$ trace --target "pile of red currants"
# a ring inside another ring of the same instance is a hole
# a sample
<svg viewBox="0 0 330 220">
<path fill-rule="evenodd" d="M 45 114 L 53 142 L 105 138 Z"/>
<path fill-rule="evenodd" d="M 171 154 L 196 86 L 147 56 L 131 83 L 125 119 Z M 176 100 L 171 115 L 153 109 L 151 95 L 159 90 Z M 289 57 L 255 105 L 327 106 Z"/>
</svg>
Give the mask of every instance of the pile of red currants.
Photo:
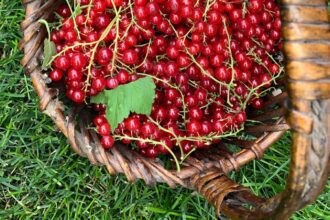
<svg viewBox="0 0 330 220">
<path fill-rule="evenodd" d="M 94 104 L 93 108 L 96 114 L 94 122 L 104 148 L 111 148 L 116 140 L 132 145 L 142 154 L 152 158 L 162 154 L 181 152 L 181 159 L 197 148 L 206 148 L 226 137 L 238 135 L 247 119 L 246 112 L 247 108 L 262 109 L 264 102 L 262 96 L 270 93 L 277 79 L 283 71 L 276 58 L 281 49 L 281 23 L 279 9 L 274 0 L 92 0 L 81 0 L 59 6 L 54 17 L 58 18 L 50 34 L 50 40 L 56 44 L 56 54 L 52 57 L 50 77 L 52 81 L 60 81 L 65 83 L 67 97 L 76 103 L 90 105 L 90 97 L 132 82 L 144 77 L 151 77 L 156 85 L 155 98 L 150 115 L 132 114 L 115 128 L 111 128 L 105 115 L 106 104 Z"/>
</svg>

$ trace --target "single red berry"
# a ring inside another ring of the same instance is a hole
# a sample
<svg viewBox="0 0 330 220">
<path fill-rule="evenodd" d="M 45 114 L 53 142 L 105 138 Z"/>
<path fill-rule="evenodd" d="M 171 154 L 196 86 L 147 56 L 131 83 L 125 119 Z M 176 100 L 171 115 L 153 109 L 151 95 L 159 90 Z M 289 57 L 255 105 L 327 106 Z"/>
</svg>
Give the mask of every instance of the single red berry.
<svg viewBox="0 0 330 220">
<path fill-rule="evenodd" d="M 84 55 L 80 53 L 75 53 L 71 58 L 70 62 L 72 67 L 78 70 L 81 70 L 86 67 L 87 63 L 86 59 Z"/>
<path fill-rule="evenodd" d="M 67 55 L 63 55 L 58 57 L 54 60 L 54 66 L 59 69 L 64 70 L 66 70 L 71 66 L 69 57 Z"/>
<path fill-rule="evenodd" d="M 117 75 L 116 77 L 120 84 L 124 84 L 128 82 L 129 80 L 129 74 L 128 72 L 124 70 L 120 70 Z"/>
<path fill-rule="evenodd" d="M 161 107 L 160 107 L 154 112 L 153 117 L 154 118 L 159 121 L 163 121 L 167 119 L 168 115 L 167 117 L 167 112 L 165 108 Z"/>
<path fill-rule="evenodd" d="M 106 2 L 101 0 L 94 0 L 93 3 L 93 9 L 96 11 L 101 13 L 105 11 L 106 9 Z"/>
<path fill-rule="evenodd" d="M 64 31 L 73 30 L 74 28 L 74 23 L 72 18 L 68 18 L 70 19 L 64 19 L 62 22 L 63 27 L 62 25 L 62 27 Z"/>
<path fill-rule="evenodd" d="M 71 14 L 70 8 L 67 6 L 69 5 L 63 4 L 59 6 L 56 10 L 56 11 L 61 17 L 66 18 L 70 16 Z"/>
<path fill-rule="evenodd" d="M 53 70 L 49 73 L 49 77 L 53 80 L 51 81 L 60 81 L 63 77 L 63 72 L 59 69 L 55 69 Z"/>
<path fill-rule="evenodd" d="M 105 81 L 104 77 L 100 76 L 95 78 L 92 81 L 92 88 L 99 92 L 103 90 L 104 90 L 104 89 L 106 85 L 106 79 Z"/>
<path fill-rule="evenodd" d="M 104 14 L 98 14 L 93 20 L 94 26 L 98 28 L 98 29 L 102 29 L 107 27 L 110 24 L 111 20 L 109 16 L 110 15 Z"/>
<path fill-rule="evenodd" d="M 186 127 L 187 131 L 191 134 L 199 134 L 201 130 L 201 125 L 199 121 L 192 119 L 194 120 L 189 120 L 191 121 L 187 122 Z"/>
<path fill-rule="evenodd" d="M 203 111 L 198 107 L 193 107 L 189 109 L 189 116 L 192 120 L 193 119 L 199 120 L 203 118 Z"/>
<path fill-rule="evenodd" d="M 146 137 L 148 137 L 154 133 L 156 129 L 155 125 L 153 123 L 149 122 L 145 122 L 141 128 L 141 130 L 142 134 Z"/>
<path fill-rule="evenodd" d="M 102 124 L 107 122 L 106 118 L 104 116 L 100 115 L 96 116 L 95 116 L 93 120 L 93 122 L 95 126 L 100 126 Z"/>
<path fill-rule="evenodd" d="M 140 150 L 143 149 L 148 148 L 150 146 L 148 142 L 143 140 L 140 140 L 135 142 L 137 146 L 138 146 Z"/>
<path fill-rule="evenodd" d="M 71 81 L 79 81 L 81 80 L 83 76 L 82 72 L 73 68 L 70 68 L 67 72 L 67 79 Z"/>
<path fill-rule="evenodd" d="M 106 136 L 110 134 L 111 130 L 111 129 L 110 125 L 106 122 L 98 126 L 98 133 L 102 136 Z"/>
<path fill-rule="evenodd" d="M 169 119 L 175 121 L 179 118 L 180 114 L 179 116 L 180 111 L 177 107 L 173 106 L 169 107 L 167 110 L 167 114 Z"/>
<path fill-rule="evenodd" d="M 137 63 L 138 57 L 138 56 L 137 52 L 131 49 L 129 49 L 124 51 L 122 57 L 122 61 L 126 64 L 132 65 Z"/>
<path fill-rule="evenodd" d="M 244 123 L 247 119 L 246 113 L 245 112 L 241 112 L 236 115 L 235 116 L 235 121 L 239 122 L 237 123 L 240 124 Z"/>
<path fill-rule="evenodd" d="M 227 126 L 225 121 L 217 120 L 212 123 L 213 125 L 213 131 L 220 134 L 225 132 L 227 128 Z"/>
<path fill-rule="evenodd" d="M 207 135 L 211 133 L 212 131 L 212 123 L 208 121 L 205 121 L 201 122 L 201 133 Z"/>
<path fill-rule="evenodd" d="M 160 152 L 160 153 L 167 154 L 169 153 L 169 149 L 170 151 L 173 147 L 172 142 L 169 137 L 163 137 L 158 141 L 162 143 L 162 144 L 157 145 L 157 147 Z"/>
<path fill-rule="evenodd" d="M 104 149 L 110 149 L 114 144 L 114 138 L 112 136 L 108 136 L 109 135 L 105 136 L 102 136 L 101 141 L 101 143 Z"/>
<path fill-rule="evenodd" d="M 118 87 L 119 83 L 119 80 L 116 78 L 107 78 L 106 81 L 106 87 L 109 89 L 116 89 L 114 88 Z"/>
<path fill-rule="evenodd" d="M 261 109 L 262 108 L 264 103 L 262 99 L 258 98 L 254 99 L 252 102 L 252 106 L 256 109 Z"/>
<path fill-rule="evenodd" d="M 192 143 L 187 141 L 183 141 L 182 143 L 181 141 L 181 146 L 183 151 L 185 151 L 183 152 L 187 154 L 190 153 L 194 148 L 194 147 Z"/>
<path fill-rule="evenodd" d="M 156 147 L 150 147 L 146 149 L 146 156 L 150 158 L 156 158 L 158 156 L 159 152 L 158 148 Z"/>
<path fill-rule="evenodd" d="M 65 39 L 67 43 L 72 43 L 76 41 L 77 39 L 77 35 L 75 31 L 73 30 L 68 30 L 65 34 Z"/>
<path fill-rule="evenodd" d="M 73 101 L 77 103 L 83 103 L 85 99 L 85 93 L 81 90 L 73 90 L 71 95 L 70 96 Z"/>
<path fill-rule="evenodd" d="M 132 132 L 136 132 L 140 129 L 141 125 L 140 120 L 137 118 L 129 117 L 131 118 L 126 119 L 125 122 L 125 128 L 130 131 Z"/>
<path fill-rule="evenodd" d="M 123 0 L 105 0 L 106 4 L 109 8 L 118 7 L 119 7 L 123 4 Z"/>
</svg>

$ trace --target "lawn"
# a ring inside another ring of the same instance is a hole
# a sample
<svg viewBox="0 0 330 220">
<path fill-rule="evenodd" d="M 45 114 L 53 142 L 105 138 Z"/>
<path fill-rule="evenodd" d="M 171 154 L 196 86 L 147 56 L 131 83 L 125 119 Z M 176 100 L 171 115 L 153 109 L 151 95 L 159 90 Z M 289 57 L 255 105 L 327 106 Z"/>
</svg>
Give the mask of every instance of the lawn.
<svg viewBox="0 0 330 220">
<path fill-rule="evenodd" d="M 39 112 L 38 107 L 38 99 L 32 88 L 29 78 L 23 74 L 23 70 L 19 63 L 22 55 L 18 48 L 18 44 L 21 36 L 19 25 L 24 16 L 24 11 L 19 0 L 0 0 L 0 137 L 0 219 L 126 219 L 215 219 L 214 210 L 202 197 L 191 191 L 182 188 L 170 189 L 165 184 L 160 184 L 153 188 L 147 186 L 141 181 L 132 184 L 127 182 L 124 176 L 110 177 L 104 168 L 91 166 L 87 159 L 79 157 L 73 153 L 63 135 L 57 131 L 50 119 Z M 290 135 L 286 135 L 270 150 L 266 154 L 264 160 L 252 162 L 234 175 L 234 179 L 250 187 L 256 194 L 268 197 L 284 189 L 289 161 Z M 294 215 L 291 219 L 330 219 L 330 180 L 325 189 L 316 202 Z"/>
</svg>

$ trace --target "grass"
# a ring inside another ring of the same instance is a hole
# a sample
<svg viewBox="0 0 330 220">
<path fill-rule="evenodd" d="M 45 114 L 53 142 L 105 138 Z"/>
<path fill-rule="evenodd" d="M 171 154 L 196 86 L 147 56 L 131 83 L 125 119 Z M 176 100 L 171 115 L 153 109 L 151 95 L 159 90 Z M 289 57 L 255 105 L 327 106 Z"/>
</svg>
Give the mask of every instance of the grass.
<svg viewBox="0 0 330 220">
<path fill-rule="evenodd" d="M 214 219 L 214 209 L 201 197 L 191 191 L 182 188 L 170 189 L 165 184 L 160 184 L 153 188 L 144 185 L 142 181 L 128 184 L 124 176 L 110 177 L 104 168 L 91 166 L 87 160 L 79 157 L 72 152 L 65 138 L 56 129 L 50 119 L 40 113 L 37 106 L 38 100 L 28 77 L 23 74 L 23 70 L 19 63 L 22 55 L 18 48 L 18 43 L 21 36 L 19 25 L 24 16 L 24 11 L 21 5 L 20 1 L 0 0 L 0 145 L 0 219 Z M 284 189 L 289 161 L 289 149 L 290 141 L 289 136 L 284 136 L 265 156 L 263 160 L 250 163 L 233 176 L 238 181 L 249 187 L 259 195 L 270 196 Z M 296 213 L 291 219 L 329 219 L 330 213 L 330 182 L 315 203 Z"/>
</svg>

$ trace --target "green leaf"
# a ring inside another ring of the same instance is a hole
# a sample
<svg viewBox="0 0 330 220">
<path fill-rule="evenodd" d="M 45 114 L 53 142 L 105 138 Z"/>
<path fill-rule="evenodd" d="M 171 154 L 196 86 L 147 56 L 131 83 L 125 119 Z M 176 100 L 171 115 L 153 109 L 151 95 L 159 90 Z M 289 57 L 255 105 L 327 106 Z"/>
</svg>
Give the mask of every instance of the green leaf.
<svg viewBox="0 0 330 220">
<path fill-rule="evenodd" d="M 101 103 L 106 105 L 106 117 L 112 128 L 114 130 L 118 125 L 120 123 L 132 113 L 150 115 L 155 96 L 155 89 L 156 87 L 151 77 L 145 77 L 139 79 L 136 81 L 123 85 L 111 90 L 106 90 L 100 93 L 96 96 L 91 98 L 91 103 Z"/>
<path fill-rule="evenodd" d="M 77 5 L 75 8 L 74 12 L 73 13 L 73 18 L 74 18 L 81 14 L 82 13 L 82 9 L 80 5 Z"/>
<path fill-rule="evenodd" d="M 55 43 L 49 40 L 50 39 L 45 39 L 44 42 L 44 59 L 42 65 L 42 69 L 45 70 L 49 68 L 50 62 L 52 58 L 56 53 L 56 48 Z"/>
</svg>

